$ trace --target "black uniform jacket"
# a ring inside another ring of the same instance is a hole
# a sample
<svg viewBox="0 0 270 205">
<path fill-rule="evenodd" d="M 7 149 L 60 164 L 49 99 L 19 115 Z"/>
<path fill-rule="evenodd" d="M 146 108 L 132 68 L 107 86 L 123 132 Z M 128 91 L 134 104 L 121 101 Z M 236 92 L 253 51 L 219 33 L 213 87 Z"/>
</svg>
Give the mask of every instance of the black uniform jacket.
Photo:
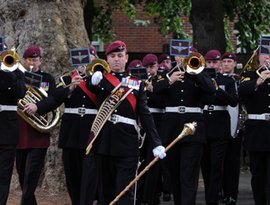
<svg viewBox="0 0 270 205">
<path fill-rule="evenodd" d="M 26 91 L 25 84 L 24 76 L 22 72 L 18 70 L 16 70 L 12 72 L 8 72 L 0 71 L 0 106 L 3 105 L 9 105 L 16 106 L 17 104 L 17 100 L 24 97 Z M 19 131 L 18 116 L 16 112 L 17 111 L 0 111 L 0 144 L 16 144 L 18 143 Z"/>
<path fill-rule="evenodd" d="M 264 83 L 256 87 L 256 83 L 258 76 L 255 71 L 249 71 L 244 74 L 244 76 L 239 86 L 239 95 L 245 106 L 248 114 L 255 114 L 270 113 L 270 79 L 265 80 Z M 245 126 L 246 124 L 246 133 L 245 146 L 248 150 L 253 151 L 270 151 L 270 121 L 264 120 L 255 120 L 251 119 L 246 121 Z"/>
<path fill-rule="evenodd" d="M 135 129 L 133 125 L 126 124 L 122 123 L 118 123 L 114 124 L 113 122 L 107 121 L 101 131 L 96 141 L 93 146 L 95 151 L 100 154 L 115 156 L 139 156 L 138 141 L 138 134 Z M 132 94 L 136 99 L 136 111 L 134 111 L 127 99 L 121 102 L 121 103 L 113 113 L 121 116 L 137 120 L 139 115 L 142 126 L 146 132 L 148 138 L 153 148 L 161 144 L 161 142 L 158 134 L 151 114 L 148 108 L 147 104 L 147 100 L 146 93 L 144 90 L 144 83 L 140 83 L 140 90 L 134 90 Z M 105 78 L 103 78 L 98 86 L 94 86 L 90 84 L 88 84 L 89 89 L 93 92 L 97 94 L 97 99 L 96 103 L 98 108 L 100 107 L 103 102 L 113 89 L 115 87 Z M 126 77 L 127 73 L 111 73 L 114 75 L 121 81 L 123 77 Z"/>
<path fill-rule="evenodd" d="M 235 80 L 231 77 L 222 75 L 223 74 L 218 73 L 216 78 L 215 80 L 218 86 L 218 90 L 217 90 L 215 95 L 211 95 L 206 97 L 205 99 L 205 103 L 210 106 L 212 105 L 221 106 L 226 106 L 230 105 L 230 106 L 234 107 L 237 105 L 238 101 L 238 96 L 236 90 L 236 84 Z M 226 110 L 221 110 L 213 111 L 210 109 L 208 110 L 204 110 L 205 123 L 206 127 L 206 137 L 209 138 L 227 139 L 230 138 L 231 134 L 230 127 L 230 116 L 228 111 Z"/>
<path fill-rule="evenodd" d="M 216 90 L 209 76 L 203 73 L 197 75 L 193 75 L 186 73 L 183 81 L 178 81 L 170 85 L 168 80 L 166 76 L 159 80 L 154 85 L 154 92 L 161 93 L 165 96 L 165 107 L 175 107 L 179 106 L 203 108 L 203 97 L 206 93 L 207 95 L 214 94 Z M 162 127 L 162 138 L 165 144 L 169 143 L 176 137 L 180 134 L 182 130 L 185 123 L 190 123 L 194 121 L 198 124 L 195 134 L 193 136 L 189 136 L 180 141 L 183 142 L 205 142 L 204 128 L 203 121 L 203 117 L 202 113 L 187 113 L 165 112 Z"/>
<path fill-rule="evenodd" d="M 64 112 L 62 116 L 60 129 L 59 136 L 59 144 L 58 144 L 60 148 L 74 148 L 85 149 L 87 145 L 87 142 L 90 131 L 91 125 L 95 117 L 95 114 L 87 114 L 83 115 L 67 113 Z M 55 109 L 63 103 L 65 104 L 65 108 L 77 108 L 96 109 L 96 106 L 92 99 L 90 99 L 82 89 L 78 85 L 72 93 L 69 92 L 69 88 L 64 86 L 61 84 L 57 88 L 55 94 L 51 96 L 41 103 L 38 103 L 38 108 L 39 112 L 44 113 Z M 64 80 L 67 85 L 71 83 L 71 76 L 65 76 Z"/>
<path fill-rule="evenodd" d="M 19 142 L 17 146 L 18 149 L 39 148 L 45 148 L 49 147 L 50 143 L 50 133 L 42 133 L 38 131 L 25 121 L 24 119 L 20 118 L 20 137 Z M 34 73 L 41 75 L 42 75 L 42 81 L 40 85 L 41 88 L 46 91 L 49 96 L 53 94 L 55 92 L 56 84 L 55 86 L 55 81 L 52 75 L 46 72 L 40 71 L 40 70 Z M 46 98 L 47 97 L 43 97 L 41 101 Z"/>
</svg>

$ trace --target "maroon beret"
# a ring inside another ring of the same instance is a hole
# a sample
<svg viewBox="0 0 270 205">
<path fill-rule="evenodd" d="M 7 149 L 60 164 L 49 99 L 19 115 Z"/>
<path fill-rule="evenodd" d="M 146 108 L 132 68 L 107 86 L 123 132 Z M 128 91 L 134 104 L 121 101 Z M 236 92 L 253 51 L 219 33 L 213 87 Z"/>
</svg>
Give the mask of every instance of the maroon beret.
<svg viewBox="0 0 270 205">
<path fill-rule="evenodd" d="M 40 47 L 36 46 L 37 45 L 33 45 L 29 47 L 24 51 L 23 58 L 32 58 L 41 57 L 41 51 Z"/>
<path fill-rule="evenodd" d="M 96 57 L 97 57 L 97 53 L 95 49 L 92 45 L 88 45 L 90 46 L 88 47 L 91 55 L 95 56 Z"/>
<path fill-rule="evenodd" d="M 236 55 L 234 53 L 230 52 L 227 52 L 223 54 L 221 58 L 222 60 L 226 58 L 232 59 L 232 60 L 236 61 Z"/>
<path fill-rule="evenodd" d="M 113 52 L 120 52 L 126 50 L 127 50 L 126 44 L 123 41 L 117 40 L 113 42 L 106 48 L 105 55 L 107 55 Z"/>
<path fill-rule="evenodd" d="M 158 63 L 163 63 L 161 62 L 167 59 L 170 60 L 171 59 L 169 55 L 167 54 L 163 54 L 159 55 L 158 59 Z"/>
<path fill-rule="evenodd" d="M 198 51 L 195 47 L 191 46 L 190 49 L 191 52 L 198 52 Z"/>
<path fill-rule="evenodd" d="M 213 49 L 211 50 L 210 50 L 206 53 L 205 58 L 205 60 L 220 60 L 221 59 L 221 55 L 220 51 Z"/>
<path fill-rule="evenodd" d="M 133 68 L 143 67 L 142 66 L 142 61 L 137 59 L 135 59 L 131 61 L 128 66 L 128 69 Z"/>
<path fill-rule="evenodd" d="M 143 58 L 142 65 L 146 67 L 147 66 L 152 65 L 156 63 L 158 63 L 158 59 L 156 55 L 154 54 L 148 54 Z"/>
</svg>

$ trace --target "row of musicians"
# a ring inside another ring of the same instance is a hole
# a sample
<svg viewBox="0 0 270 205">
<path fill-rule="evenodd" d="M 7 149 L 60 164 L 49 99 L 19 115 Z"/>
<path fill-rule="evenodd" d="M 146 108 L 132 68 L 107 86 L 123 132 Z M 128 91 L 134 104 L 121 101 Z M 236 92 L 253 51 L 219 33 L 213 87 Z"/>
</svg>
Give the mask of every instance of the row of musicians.
<svg viewBox="0 0 270 205">
<path fill-rule="evenodd" d="M 85 89 L 80 76 L 67 80 L 73 83 L 67 88 L 60 88 L 54 91 L 55 83 L 51 76 L 39 70 L 41 62 L 41 53 L 39 47 L 31 47 L 24 52 L 25 66 L 33 66 L 32 70 L 43 75 L 43 85 L 50 93 L 54 93 L 52 98 L 44 99 L 35 105 L 31 104 L 26 106 L 25 112 L 32 113 L 37 111 L 42 114 L 53 108 L 47 105 L 53 104 L 58 106 L 65 101 L 65 112 L 62 118 L 59 140 L 59 147 L 63 149 L 63 161 L 68 191 L 71 198 L 72 204 L 89 204 L 95 197 L 95 190 L 99 186 L 100 204 L 108 204 L 127 184 L 134 176 L 137 168 L 139 151 L 137 142 L 128 138 L 127 130 L 138 116 L 130 111 L 130 104 L 125 100 L 113 114 L 114 118 L 110 118 L 94 148 L 95 156 L 91 154 L 85 158 L 85 148 L 88 142 L 89 128 L 97 112 L 95 108 L 100 106 L 113 87 L 106 84 L 109 80 L 100 73 L 96 72 L 90 80 L 91 84 L 86 83 L 86 87 L 97 94 L 95 101 L 90 96 Z M 197 75 L 193 75 L 180 71 L 176 71 L 168 78 L 160 76 L 153 78 L 151 92 L 148 92 L 148 106 L 154 108 L 161 108 L 155 106 L 156 100 L 151 106 L 151 98 L 155 99 L 154 95 L 162 94 L 166 112 L 157 126 L 162 140 L 162 144 L 166 145 L 181 132 L 184 123 L 194 121 L 198 123 L 195 134 L 184 139 L 171 150 L 164 164 L 168 165 L 165 169 L 169 171 L 175 204 L 195 204 L 200 165 L 202 161 L 202 169 L 206 190 L 206 204 L 217 204 L 218 194 L 221 190 L 222 166 L 230 134 L 230 117 L 227 111 L 221 108 L 228 105 L 236 106 L 238 101 L 236 91 L 235 81 L 230 77 L 218 74 L 215 80 L 218 86 L 207 76 L 203 72 Z M 16 153 L 16 164 L 22 189 L 22 204 L 37 204 L 34 193 L 41 170 L 44 165 L 44 160 L 49 143 L 49 134 L 39 134 L 23 121 L 20 121 L 20 138 Z M 246 97 L 247 102 L 256 100 L 257 106 L 246 105 L 251 118 L 249 122 L 265 126 L 266 122 L 258 117 L 262 113 L 269 113 L 266 109 L 267 100 L 262 100 L 266 93 L 268 73 L 265 72 L 264 80 L 249 72 L 240 85 L 239 93 Z M 9 170 L 0 175 L 5 183 L 9 184 L 13 166 L 11 162 L 14 158 L 18 136 L 18 128 L 15 123 L 11 126 L 7 119 L 17 120 L 11 109 L 3 106 L 1 129 L 6 131 L 1 132 L 1 158 L 10 158 L 0 163 L 1 170 Z M 19 71 L 9 73 L 0 72 L 5 80 L 1 81 L 1 105 L 16 105 L 16 101 L 24 95 L 23 78 Z M 128 58 L 126 44 L 121 41 L 115 41 L 106 50 L 107 60 L 112 70 L 111 75 L 120 80 L 127 75 L 124 71 Z M 147 132 L 150 145 L 158 149 L 154 153 L 162 159 L 165 155 L 159 139 L 153 126 L 148 112 L 144 110 L 146 100 L 140 90 L 132 93 L 138 101 L 139 112 L 143 127 Z M 254 141 L 253 133 L 249 133 L 247 147 L 252 154 L 251 161 L 251 169 L 263 163 L 260 151 L 268 151 L 266 141 L 262 139 Z M 266 190 L 259 190 L 258 184 L 261 179 L 265 180 L 266 176 L 257 173 L 264 170 L 256 170 L 256 181 L 252 184 L 256 205 L 258 200 L 266 200 L 267 196 Z M 133 204 L 133 190 L 130 190 L 123 198 L 119 200 L 119 204 Z M 215 51 L 210 51 L 211 58 L 206 58 L 206 63 L 218 62 L 221 55 Z M 6 203 L 9 185 L 3 188 L 0 204 Z M 207 109 L 205 113 L 206 119 L 202 114 L 202 107 L 205 102 L 209 102 L 211 109 Z M 109 128 L 114 125 L 119 127 L 123 123 L 125 130 L 118 128 L 116 132 L 110 132 Z M 150 63 L 147 67 L 151 69 L 157 63 Z M 119 165 L 130 165 L 129 174 L 127 168 Z M 135 136 L 134 129 L 129 129 L 132 136 Z M 257 98 L 249 98 L 251 94 L 256 95 Z M 262 137 L 267 138 L 266 133 L 261 133 Z"/>
</svg>

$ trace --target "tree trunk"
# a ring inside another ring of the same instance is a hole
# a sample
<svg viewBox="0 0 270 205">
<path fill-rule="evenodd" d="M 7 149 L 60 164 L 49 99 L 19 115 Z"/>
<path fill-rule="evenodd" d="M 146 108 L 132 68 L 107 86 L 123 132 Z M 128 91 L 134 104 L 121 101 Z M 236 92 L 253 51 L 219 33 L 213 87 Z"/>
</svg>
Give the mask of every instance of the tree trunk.
<svg viewBox="0 0 270 205">
<path fill-rule="evenodd" d="M 0 28 L 1 34 L 5 37 L 5 41 L 9 47 L 16 46 L 19 55 L 22 56 L 24 50 L 31 44 L 38 44 L 43 50 L 43 63 L 41 68 L 46 72 L 52 73 L 57 82 L 59 77 L 63 72 L 70 69 L 69 52 L 69 48 L 78 48 L 87 46 L 89 42 L 86 30 L 85 31 L 83 8 L 83 1 L 75 0 L 23 0 L 11 0 L 13 1 L 0 0 L 1 7 L 0 22 Z M 54 130 L 51 140 L 51 145 L 48 151 L 43 174 L 40 181 L 40 186 L 45 188 L 54 193 L 63 189 L 65 184 L 61 158 L 61 150 L 57 146 L 59 129 Z M 16 178 L 16 174 L 14 174 L 12 188 L 18 186 Z"/>
<path fill-rule="evenodd" d="M 193 45 L 204 55 L 208 50 L 213 49 L 218 49 L 223 53 L 226 48 L 226 44 L 223 19 L 224 17 L 223 4 L 223 0 L 192 0 L 192 7 L 190 17 L 190 21 L 192 25 L 193 31 Z"/>
</svg>

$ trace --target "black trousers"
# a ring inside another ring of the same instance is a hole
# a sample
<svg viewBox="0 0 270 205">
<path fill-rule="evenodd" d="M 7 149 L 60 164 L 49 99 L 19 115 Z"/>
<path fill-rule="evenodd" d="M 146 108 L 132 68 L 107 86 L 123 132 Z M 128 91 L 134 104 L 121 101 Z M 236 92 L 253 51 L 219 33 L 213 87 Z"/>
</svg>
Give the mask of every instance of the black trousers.
<svg viewBox="0 0 270 205">
<path fill-rule="evenodd" d="M 169 168 L 172 181 L 172 188 L 174 200 L 174 205 L 195 205 L 196 200 L 196 196 L 198 185 L 199 174 L 200 166 L 201 159 L 203 151 L 203 143 L 192 143 L 181 143 L 177 144 L 168 152 L 167 156 L 169 163 Z"/>
<path fill-rule="evenodd" d="M 79 205 L 80 203 L 81 184 L 83 165 L 83 161 L 85 157 L 85 149 L 71 148 L 63 148 L 63 151 L 62 156 L 64 168 L 66 183 L 68 192 L 71 199 L 72 205 Z"/>
<path fill-rule="evenodd" d="M 228 140 L 224 139 L 225 140 L 215 139 L 208 139 L 206 144 L 205 147 L 201 164 L 201 169 L 205 187 L 205 196 L 206 204 L 213 204 L 218 203 L 219 199 L 219 192 L 220 194 L 222 188 L 223 166 Z"/>
<path fill-rule="evenodd" d="M 98 199 L 97 187 L 98 185 L 98 176 L 96 164 L 96 158 L 94 154 L 92 153 L 91 153 L 83 158 L 83 167 L 81 181 L 81 186 L 80 201 L 80 205 L 92 205 L 94 200 Z"/>
<path fill-rule="evenodd" d="M 255 202 L 255 205 L 269 205 L 270 203 L 270 151 L 249 151 L 250 163 L 250 170 L 252 175 L 251 182 L 252 189 Z"/>
<path fill-rule="evenodd" d="M 18 149 L 16 152 L 16 166 L 19 177 L 19 181 L 22 191 L 21 205 L 37 205 L 36 199 L 34 194 L 37 186 L 42 169 L 44 166 L 44 160 L 46 155 L 47 149 L 47 148 L 35 148 L 31 149 Z"/>
<path fill-rule="evenodd" d="M 159 188 L 159 179 L 160 165 L 159 163 L 154 164 L 140 179 L 137 183 L 138 183 L 137 190 L 137 195 L 138 201 L 146 203 L 152 205 L 156 204 L 156 198 L 158 194 Z M 147 146 L 145 159 L 141 159 L 143 160 L 138 172 L 138 173 L 144 169 L 153 159 L 154 158 L 151 147 Z"/>
<path fill-rule="evenodd" d="M 223 196 L 227 198 L 231 197 L 232 198 L 236 200 L 237 200 L 239 183 L 240 171 L 240 166 L 241 152 L 243 132 L 241 131 L 236 138 L 233 138 L 229 140 L 226 152 L 224 163 L 224 169 L 222 182 Z"/>
<path fill-rule="evenodd" d="M 107 205 L 122 191 L 123 191 L 126 186 L 135 178 L 138 161 L 138 157 L 119 157 L 109 156 L 97 155 L 97 162 L 99 177 L 99 181 L 101 184 L 99 191 L 103 197 L 100 202 L 100 205 Z M 116 205 L 134 205 L 134 186 L 126 192 L 119 200 Z"/>
<path fill-rule="evenodd" d="M 11 180 L 14 163 L 16 149 L 16 145 L 0 145 L 0 205 L 6 205 L 9 193 L 10 184 Z"/>
</svg>

